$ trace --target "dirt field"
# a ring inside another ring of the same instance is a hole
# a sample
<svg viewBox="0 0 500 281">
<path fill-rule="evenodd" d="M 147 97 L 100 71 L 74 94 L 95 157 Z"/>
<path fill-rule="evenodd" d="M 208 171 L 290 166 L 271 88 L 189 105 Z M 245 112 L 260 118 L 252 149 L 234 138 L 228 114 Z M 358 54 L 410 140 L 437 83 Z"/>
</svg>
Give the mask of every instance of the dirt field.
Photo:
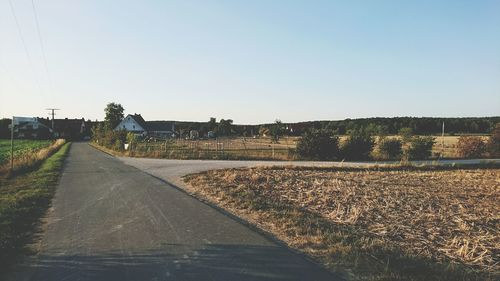
<svg viewBox="0 0 500 281">
<path fill-rule="evenodd" d="M 371 280 L 488 280 L 494 280 L 499 277 L 500 221 L 500 169 L 434 170 L 361 170 L 297 168 L 253 168 L 211 171 L 185 177 L 193 192 L 223 207 L 270 232 L 293 247 L 312 256 L 335 270 L 342 270 L 352 277 Z"/>
</svg>

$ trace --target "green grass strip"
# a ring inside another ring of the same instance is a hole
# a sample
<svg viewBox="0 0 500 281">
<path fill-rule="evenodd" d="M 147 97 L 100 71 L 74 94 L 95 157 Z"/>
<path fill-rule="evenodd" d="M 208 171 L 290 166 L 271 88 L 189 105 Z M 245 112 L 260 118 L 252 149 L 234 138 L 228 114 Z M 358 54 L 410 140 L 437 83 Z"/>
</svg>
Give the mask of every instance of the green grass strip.
<svg viewBox="0 0 500 281">
<path fill-rule="evenodd" d="M 45 160 L 37 170 L 11 178 L 5 179 L 0 179 L 0 263 L 4 269 L 15 261 L 15 258 L 20 256 L 25 248 L 25 245 L 32 241 L 35 232 L 40 219 L 46 212 L 49 206 L 55 191 L 65 159 L 70 147 L 70 143 L 66 143 L 54 154 Z"/>
</svg>

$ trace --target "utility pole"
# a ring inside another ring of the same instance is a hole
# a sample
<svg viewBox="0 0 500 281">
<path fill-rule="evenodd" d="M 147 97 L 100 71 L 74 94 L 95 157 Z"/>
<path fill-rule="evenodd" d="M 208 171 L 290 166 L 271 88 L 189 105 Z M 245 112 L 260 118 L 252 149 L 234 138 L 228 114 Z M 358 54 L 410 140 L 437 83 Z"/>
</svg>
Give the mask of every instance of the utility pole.
<svg viewBox="0 0 500 281">
<path fill-rule="evenodd" d="M 443 157 L 444 151 L 444 144 L 445 144 L 444 140 L 445 124 L 443 120 L 442 127 L 442 148 L 441 157 Z"/>
<path fill-rule="evenodd" d="M 61 109 L 53 108 L 48 108 L 45 110 L 47 110 L 51 111 L 52 121 L 52 129 L 54 133 L 54 120 L 55 112 L 56 110 L 60 110 Z"/>
</svg>

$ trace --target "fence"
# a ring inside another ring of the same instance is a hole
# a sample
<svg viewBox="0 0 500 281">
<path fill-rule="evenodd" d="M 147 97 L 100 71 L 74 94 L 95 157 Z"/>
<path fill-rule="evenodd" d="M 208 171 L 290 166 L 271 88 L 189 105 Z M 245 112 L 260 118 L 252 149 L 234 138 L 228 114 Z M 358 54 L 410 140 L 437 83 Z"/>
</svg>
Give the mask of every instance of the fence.
<svg viewBox="0 0 500 281">
<path fill-rule="evenodd" d="M 182 139 L 168 140 L 153 139 L 148 142 L 141 142 L 130 145 L 128 149 L 131 156 L 145 156 L 166 158 L 189 159 L 264 159 L 291 160 L 295 159 L 295 139 L 283 138 L 277 143 L 271 143 L 270 139 L 236 138 L 218 138 L 220 139 L 198 140 L 186 140 Z"/>
</svg>

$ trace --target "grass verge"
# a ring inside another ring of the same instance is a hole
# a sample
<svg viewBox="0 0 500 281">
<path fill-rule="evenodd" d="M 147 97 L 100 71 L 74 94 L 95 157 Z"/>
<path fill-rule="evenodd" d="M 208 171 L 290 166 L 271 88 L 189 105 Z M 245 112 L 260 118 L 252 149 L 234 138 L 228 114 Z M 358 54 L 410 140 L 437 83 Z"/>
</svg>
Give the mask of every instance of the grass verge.
<svg viewBox="0 0 500 281">
<path fill-rule="evenodd" d="M 498 168 L 464 169 L 449 167 L 403 167 L 378 169 L 306 168 L 275 167 L 269 168 L 234 169 L 209 171 L 184 177 L 190 191 L 271 233 L 292 247 L 309 255 L 333 270 L 342 272 L 352 280 L 498 280 L 499 274 L 498 250 L 500 246 L 499 227 L 500 192 Z"/>
<path fill-rule="evenodd" d="M 1 268 L 5 269 L 15 261 L 24 248 L 32 239 L 39 221 L 48 209 L 56 187 L 64 161 L 70 147 L 70 143 L 66 143 L 55 153 L 50 157 L 43 161 L 38 169 L 25 174 L 19 175 L 13 177 L 0 179 L 0 260 Z"/>
<path fill-rule="evenodd" d="M 63 139 L 59 139 L 52 142 L 44 141 L 40 143 L 47 145 L 38 147 L 33 146 L 29 149 L 25 149 L 24 151 L 17 151 L 18 155 L 14 159 L 14 167 L 13 171 L 10 171 L 10 162 L 0 164 L 0 176 L 5 177 L 9 177 L 14 176 L 18 174 L 22 174 L 35 169 L 46 159 L 60 149 L 60 147 L 67 142 Z"/>
</svg>

